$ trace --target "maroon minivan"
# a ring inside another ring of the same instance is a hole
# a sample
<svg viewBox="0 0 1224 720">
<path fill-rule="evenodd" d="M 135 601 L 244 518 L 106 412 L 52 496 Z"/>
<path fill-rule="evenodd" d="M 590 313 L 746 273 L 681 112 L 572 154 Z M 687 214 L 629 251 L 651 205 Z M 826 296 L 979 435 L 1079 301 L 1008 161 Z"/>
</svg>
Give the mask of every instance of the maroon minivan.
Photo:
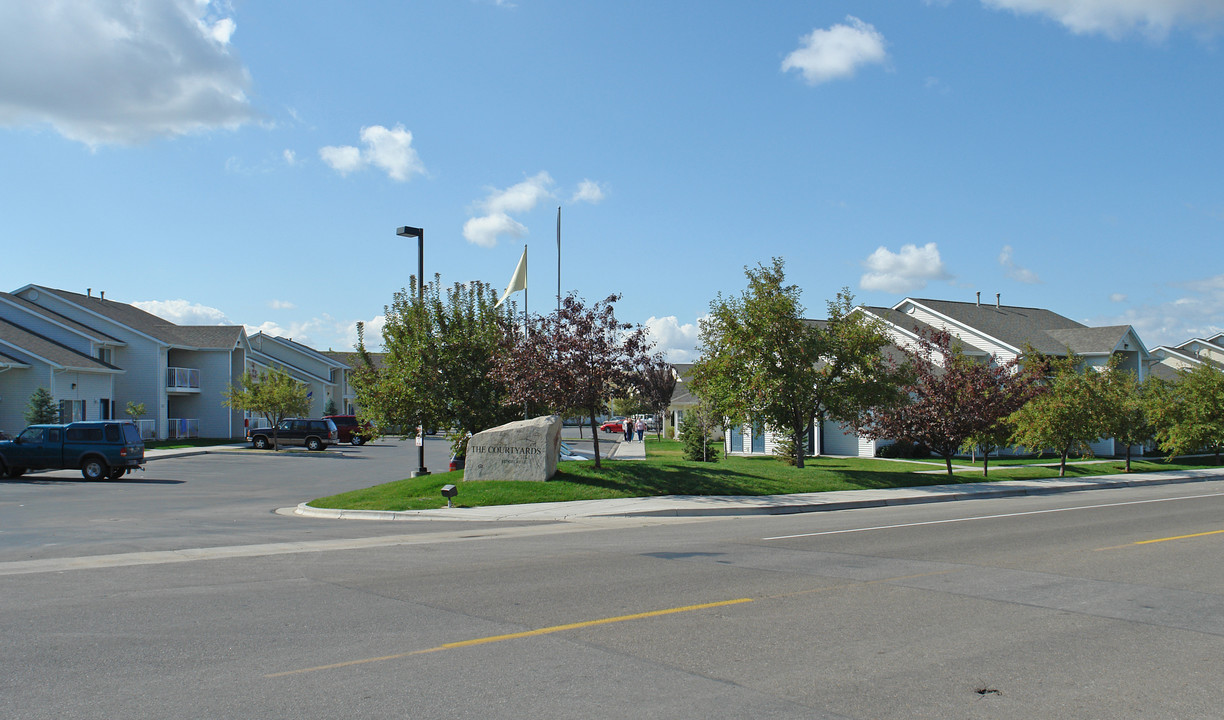
<svg viewBox="0 0 1224 720">
<path fill-rule="evenodd" d="M 372 428 L 368 423 L 363 425 L 359 423 L 355 415 L 331 415 L 324 418 L 332 420 L 337 429 L 340 443 L 348 442 L 355 446 L 360 446 L 372 438 L 368 431 Z"/>
</svg>

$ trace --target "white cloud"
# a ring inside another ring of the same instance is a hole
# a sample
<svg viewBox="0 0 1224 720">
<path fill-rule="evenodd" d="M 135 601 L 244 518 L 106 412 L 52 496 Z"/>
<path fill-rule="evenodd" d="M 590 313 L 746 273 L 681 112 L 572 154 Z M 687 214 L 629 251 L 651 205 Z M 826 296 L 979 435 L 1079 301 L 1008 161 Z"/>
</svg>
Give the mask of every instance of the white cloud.
<svg viewBox="0 0 1224 720">
<path fill-rule="evenodd" d="M 423 174 L 425 169 L 416 151 L 411 145 L 414 136 L 400 124 L 393 129 L 377 125 L 362 128 L 360 137 L 365 149 L 352 146 L 325 146 L 319 150 L 320 158 L 329 166 L 343 175 L 372 165 L 383 169 L 391 179 L 402 182 L 408 180 L 413 174 Z"/>
<path fill-rule="evenodd" d="M 319 149 L 319 156 L 324 162 L 342 175 L 346 175 L 350 172 L 360 169 L 365 166 L 360 149 L 352 146 L 328 146 Z"/>
<path fill-rule="evenodd" d="M 697 322 L 680 324 L 676 316 L 670 316 L 659 318 L 652 316 L 643 324 L 655 344 L 654 350 L 662 353 L 669 362 L 680 363 L 693 362 L 696 358 L 696 347 L 699 336 L 699 327 Z"/>
<path fill-rule="evenodd" d="M 1135 306 L 1119 314 L 1088 319 L 1087 324 L 1098 326 L 1132 324 L 1148 349 L 1160 345 L 1175 345 L 1196 337 L 1210 337 L 1224 330 L 1224 274 L 1211 277 L 1172 285 L 1185 293 L 1170 301 Z M 1110 300 L 1114 300 L 1120 295 L 1114 294 Z"/>
<path fill-rule="evenodd" d="M 256 118 L 246 94 L 251 82 L 248 72 L 232 52 L 229 42 L 237 26 L 231 17 L 219 17 L 218 4 L 200 0 L 47 0 L 0 2 L 0 126 L 49 125 L 64 137 L 90 145 L 117 144 L 124 145 L 220 128 L 233 129 Z"/>
<path fill-rule="evenodd" d="M 492 248 L 496 246 L 498 238 L 504 235 L 509 235 L 515 237 L 524 237 L 528 232 L 527 228 L 503 213 L 494 214 L 472 218 L 466 221 L 463 228 L 463 235 L 470 242 L 479 246 Z"/>
<path fill-rule="evenodd" d="M 485 199 L 477 203 L 477 207 L 485 211 L 484 215 L 471 218 L 464 224 L 463 234 L 468 241 L 483 247 L 495 247 L 499 237 L 506 235 L 521 237 L 528 233 L 528 229 L 508 214 L 531 211 L 542 199 L 554 197 L 550 189 L 555 182 L 547 172 L 542 171 L 533 176 L 504 190 L 492 189 Z"/>
<path fill-rule="evenodd" d="M 988 7 L 1010 10 L 1018 14 L 1037 14 L 1052 18 L 1076 34 L 1089 34 L 1098 33 L 1117 38 L 1136 31 L 1155 38 L 1162 38 L 1175 28 L 1195 28 L 1212 32 L 1217 30 L 1224 17 L 1224 4 L 1217 0 L 981 0 Z"/>
<path fill-rule="evenodd" d="M 285 301 L 274 299 L 269 301 L 269 305 L 272 309 L 283 310 L 291 310 L 296 308 L 295 304 L 289 301 Z"/>
<path fill-rule="evenodd" d="M 923 288 L 930 281 L 952 279 L 952 275 L 946 271 L 935 242 L 931 242 L 920 248 L 913 244 L 903 245 L 899 253 L 894 253 L 882 246 L 872 253 L 863 263 L 868 270 L 860 279 L 860 287 L 869 290 L 878 290 L 897 293 L 905 293 Z"/>
<path fill-rule="evenodd" d="M 1125 302 L 1127 299 L 1127 295 L 1122 293 L 1112 293 L 1109 297 L 1110 301 L 1117 303 Z"/>
<path fill-rule="evenodd" d="M 285 149 L 282 154 L 283 158 L 287 165 L 291 166 L 295 166 L 297 163 L 296 153 L 292 150 L 288 149 Z"/>
<path fill-rule="evenodd" d="M 605 197 L 605 192 L 602 186 L 598 183 L 585 178 L 580 184 L 571 199 L 572 203 L 584 202 L 594 204 L 600 203 Z"/>
<path fill-rule="evenodd" d="M 179 325 L 227 325 L 232 324 L 221 310 L 182 299 L 161 301 L 139 301 L 131 303 L 135 307 Z"/>
<path fill-rule="evenodd" d="M 1014 253 L 1013 248 L 1009 245 L 1005 245 L 1002 250 L 998 258 L 998 262 L 1004 269 L 1008 277 L 1019 282 L 1030 284 L 1038 284 L 1042 283 L 1041 279 L 1033 272 L 1016 264 L 1013 258 Z"/>
<path fill-rule="evenodd" d="M 479 204 L 490 213 L 526 212 L 534 208 L 541 199 L 552 197 L 550 188 L 555 182 L 545 170 L 504 190 L 492 190 L 487 198 Z"/>
<path fill-rule="evenodd" d="M 847 24 L 837 24 L 827 29 L 816 29 L 801 38 L 801 46 L 786 56 L 781 67 L 782 71 L 799 70 L 809 85 L 814 85 L 836 79 L 853 77 L 858 67 L 869 64 L 883 64 L 887 57 L 884 36 L 872 26 L 853 16 L 846 16 Z"/>
</svg>

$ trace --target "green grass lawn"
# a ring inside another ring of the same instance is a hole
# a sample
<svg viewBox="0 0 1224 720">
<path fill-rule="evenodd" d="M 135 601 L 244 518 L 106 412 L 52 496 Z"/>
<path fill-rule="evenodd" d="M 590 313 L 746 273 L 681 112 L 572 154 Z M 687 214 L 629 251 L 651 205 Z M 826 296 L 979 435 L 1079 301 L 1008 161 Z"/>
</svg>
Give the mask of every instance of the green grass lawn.
<svg viewBox="0 0 1224 720">
<path fill-rule="evenodd" d="M 951 479 L 945 474 L 922 474 L 930 466 L 860 458 L 810 458 L 802 471 L 772 457 L 724 457 L 714 464 L 684 461 L 678 441 L 648 440 L 646 461 L 603 461 L 601 471 L 588 462 L 561 462 L 557 475 L 548 482 L 487 481 L 463 482 L 461 472 L 441 473 L 420 478 L 402 480 L 313 500 L 308 505 L 321 508 L 386 510 L 390 511 L 440 508 L 446 504 L 439 491 L 444 484 L 457 484 L 459 493 L 454 502 L 461 507 L 668 495 L 716 495 L 749 496 L 934 485 L 938 484 L 1057 477 L 1057 468 L 1027 467 L 996 471 L 993 466 L 987 479 L 979 473 L 958 473 Z M 1067 467 L 1068 478 L 1124 472 L 1124 461 Z M 1134 473 L 1210 466 L 1210 458 L 1174 464 L 1131 460 Z"/>
</svg>

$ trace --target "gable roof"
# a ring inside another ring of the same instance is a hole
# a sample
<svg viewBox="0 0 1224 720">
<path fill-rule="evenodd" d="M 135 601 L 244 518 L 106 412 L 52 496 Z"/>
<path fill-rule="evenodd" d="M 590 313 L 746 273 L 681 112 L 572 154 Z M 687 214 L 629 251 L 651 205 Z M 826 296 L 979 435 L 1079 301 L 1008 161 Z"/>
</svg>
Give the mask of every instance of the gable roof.
<svg viewBox="0 0 1224 720">
<path fill-rule="evenodd" d="M 1047 309 L 1016 306 L 998 305 L 919 298 L 906 298 L 893 307 L 894 311 L 908 303 L 919 306 L 958 325 L 971 329 L 1021 353 L 1029 345 L 1035 350 L 1048 355 L 1064 356 L 1068 350 L 1077 354 L 1107 354 L 1113 352 L 1131 329 L 1129 325 L 1092 328 Z"/>
<path fill-rule="evenodd" d="M 0 292 L 0 301 L 10 304 L 54 324 L 60 325 L 101 344 L 126 345 L 123 341 L 106 334 L 99 330 L 18 296 L 8 293 Z"/>
<path fill-rule="evenodd" d="M 51 294 L 135 331 L 168 345 L 186 349 L 208 349 L 231 350 L 237 345 L 245 331 L 239 325 L 193 326 L 181 326 L 129 304 L 105 299 L 101 297 L 35 285 L 29 286 Z"/>
<path fill-rule="evenodd" d="M 122 372 L 119 368 L 80 352 L 2 318 L 0 318 L 0 345 L 16 350 L 18 354 L 25 354 L 59 368 L 70 368 L 76 370 L 112 372 Z"/>
<path fill-rule="evenodd" d="M 324 352 L 319 351 L 289 338 L 271 335 L 261 331 L 250 337 L 259 344 L 264 339 L 269 340 L 295 350 L 301 354 L 315 359 L 326 365 L 337 368 L 348 368 L 346 364 Z"/>
</svg>

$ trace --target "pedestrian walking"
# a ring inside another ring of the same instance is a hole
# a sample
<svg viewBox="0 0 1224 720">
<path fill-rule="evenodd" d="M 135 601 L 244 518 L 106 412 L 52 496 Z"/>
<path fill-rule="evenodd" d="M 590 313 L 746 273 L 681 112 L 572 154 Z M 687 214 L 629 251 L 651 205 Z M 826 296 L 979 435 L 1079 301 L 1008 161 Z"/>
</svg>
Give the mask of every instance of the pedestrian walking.
<svg viewBox="0 0 1224 720">
<path fill-rule="evenodd" d="M 643 437 L 645 429 L 645 424 L 643 419 L 639 418 L 636 422 L 634 429 L 636 430 L 638 442 L 643 442 Z"/>
<path fill-rule="evenodd" d="M 633 421 L 626 417 L 623 421 L 623 427 L 625 442 L 629 442 L 632 441 L 633 433 Z"/>
</svg>

